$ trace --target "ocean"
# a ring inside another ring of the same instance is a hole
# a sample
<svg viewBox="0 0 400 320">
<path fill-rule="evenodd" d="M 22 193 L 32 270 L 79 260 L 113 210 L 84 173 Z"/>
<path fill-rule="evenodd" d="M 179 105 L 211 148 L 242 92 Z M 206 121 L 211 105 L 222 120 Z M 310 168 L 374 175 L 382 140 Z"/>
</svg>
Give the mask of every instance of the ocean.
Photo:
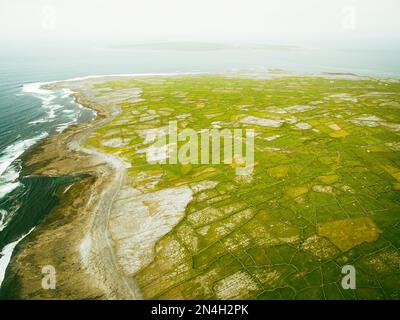
<svg viewBox="0 0 400 320">
<path fill-rule="evenodd" d="M 33 230 L 58 202 L 56 192 L 59 188 L 75 182 L 77 177 L 55 177 L 21 176 L 22 164 L 20 158 L 24 153 L 40 141 L 51 135 L 61 132 L 71 125 L 92 119 L 95 115 L 93 111 L 85 108 L 74 101 L 69 90 L 45 90 L 40 88 L 41 83 L 95 75 L 158 73 L 217 72 L 237 70 L 257 70 L 279 69 L 300 73 L 347 72 L 365 75 L 400 78 L 399 49 L 318 49 L 314 47 L 289 49 L 275 48 L 209 48 L 198 50 L 194 47 L 182 49 L 120 48 L 104 48 L 93 46 L 86 49 L 78 49 L 64 48 L 60 50 L 28 48 L 24 50 L 9 48 L 0 52 L 0 251 L 0 286 L 4 279 L 5 272 L 17 244 Z"/>
</svg>

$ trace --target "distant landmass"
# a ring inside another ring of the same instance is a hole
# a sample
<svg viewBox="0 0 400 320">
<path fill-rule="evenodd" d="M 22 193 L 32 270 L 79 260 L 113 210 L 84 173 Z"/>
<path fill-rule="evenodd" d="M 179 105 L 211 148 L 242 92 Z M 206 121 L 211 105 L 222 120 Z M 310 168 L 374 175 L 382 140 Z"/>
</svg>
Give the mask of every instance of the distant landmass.
<svg viewBox="0 0 400 320">
<path fill-rule="evenodd" d="M 226 50 L 247 49 L 283 51 L 290 50 L 295 50 L 300 49 L 299 47 L 290 45 L 257 44 L 233 44 L 225 43 L 191 42 L 156 42 L 152 43 L 142 43 L 126 44 L 114 45 L 107 47 L 112 49 L 133 50 L 167 50 L 190 51 L 203 51 Z"/>
</svg>

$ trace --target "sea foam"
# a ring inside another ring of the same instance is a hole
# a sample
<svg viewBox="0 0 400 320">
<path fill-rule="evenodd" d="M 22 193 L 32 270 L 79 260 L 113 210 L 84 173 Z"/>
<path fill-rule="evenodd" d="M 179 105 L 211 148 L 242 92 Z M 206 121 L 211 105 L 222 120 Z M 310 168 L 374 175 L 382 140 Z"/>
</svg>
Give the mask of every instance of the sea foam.
<svg viewBox="0 0 400 320">
<path fill-rule="evenodd" d="M 2 176 L 12 163 L 19 157 L 30 147 L 40 140 L 48 136 L 48 133 L 44 132 L 32 138 L 27 139 L 18 141 L 10 145 L 6 148 L 0 153 L 0 176 Z"/>
<path fill-rule="evenodd" d="M 4 229 L 6 225 L 6 221 L 7 211 L 5 210 L 0 209 L 0 232 Z"/>
<path fill-rule="evenodd" d="M 30 231 L 23 235 L 17 240 L 6 245 L 2 250 L 0 254 L 0 288 L 3 282 L 6 270 L 11 258 L 13 252 L 15 248 L 18 244 L 21 241 L 27 236 L 35 229 L 33 227 Z"/>
<path fill-rule="evenodd" d="M 19 176 L 19 171 L 12 165 L 14 161 L 20 157 L 26 150 L 32 146 L 38 141 L 49 135 L 45 132 L 32 138 L 27 139 L 18 141 L 9 146 L 3 150 L 0 154 L 0 199 L 12 191 L 20 185 L 20 184 L 17 180 Z"/>
</svg>

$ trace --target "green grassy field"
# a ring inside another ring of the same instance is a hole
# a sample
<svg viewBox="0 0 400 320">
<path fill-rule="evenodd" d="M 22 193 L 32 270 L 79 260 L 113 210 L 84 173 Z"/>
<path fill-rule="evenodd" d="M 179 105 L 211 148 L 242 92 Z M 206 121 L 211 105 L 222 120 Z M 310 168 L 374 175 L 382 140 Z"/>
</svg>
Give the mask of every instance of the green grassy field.
<svg viewBox="0 0 400 320">
<path fill-rule="evenodd" d="M 142 91 L 140 100 L 120 102 L 121 114 L 90 137 L 87 145 L 119 156 L 133 166 L 129 170 L 132 186 L 146 192 L 185 185 L 194 189 L 193 199 L 186 208 L 185 216 L 174 229 L 156 243 L 154 261 L 135 275 L 146 298 L 221 299 L 359 299 L 400 299 L 400 83 L 380 80 L 343 80 L 314 77 L 294 77 L 266 80 L 212 76 L 179 76 L 114 80 L 95 85 L 96 94 L 101 97 L 126 96 L 139 87 Z M 178 129 L 191 128 L 199 131 L 210 128 L 249 128 L 255 130 L 255 166 L 250 176 L 236 176 L 234 165 L 172 164 L 149 164 L 143 151 L 148 144 L 143 133 L 150 129 L 168 126 L 169 121 L 178 121 Z M 345 290 L 341 287 L 342 265 L 355 265 L 357 273 L 357 290 Z M 200 182 L 213 187 L 196 189 Z M 262 119 L 274 120 L 270 124 Z"/>
</svg>

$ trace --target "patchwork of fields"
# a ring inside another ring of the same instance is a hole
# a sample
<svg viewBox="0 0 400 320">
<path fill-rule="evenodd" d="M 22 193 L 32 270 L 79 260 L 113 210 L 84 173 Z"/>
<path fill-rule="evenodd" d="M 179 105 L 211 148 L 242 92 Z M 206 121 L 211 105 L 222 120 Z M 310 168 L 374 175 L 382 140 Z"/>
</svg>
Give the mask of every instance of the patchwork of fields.
<svg viewBox="0 0 400 320">
<path fill-rule="evenodd" d="M 352 80 L 317 77 L 290 77 L 271 79 L 230 78 L 221 76 L 195 76 L 152 77 L 110 80 L 92 85 L 93 101 L 118 104 L 121 112 L 112 122 L 98 130 L 87 140 L 86 146 L 116 155 L 131 166 L 128 170 L 130 193 L 137 199 L 114 206 L 124 218 L 114 217 L 110 225 L 118 256 L 127 273 L 138 281 L 145 298 L 181 299 L 351 299 L 400 298 L 400 82 L 379 80 Z M 169 121 L 177 121 L 178 129 L 190 128 L 199 132 L 213 128 L 230 129 L 241 128 L 255 130 L 254 170 L 247 176 L 236 175 L 235 164 L 148 164 L 145 151 L 153 144 L 157 134 L 166 134 Z M 357 273 L 357 290 L 344 290 L 341 286 L 343 265 L 354 265 Z M 151 225 L 134 228 L 136 215 L 144 215 Z M 159 234 L 157 241 L 146 238 L 146 231 L 153 227 Z M 134 237 L 147 243 L 140 247 L 127 240 Z M 133 266 L 140 257 L 145 263 Z M 121 236 L 121 225 L 126 225 Z"/>
</svg>

